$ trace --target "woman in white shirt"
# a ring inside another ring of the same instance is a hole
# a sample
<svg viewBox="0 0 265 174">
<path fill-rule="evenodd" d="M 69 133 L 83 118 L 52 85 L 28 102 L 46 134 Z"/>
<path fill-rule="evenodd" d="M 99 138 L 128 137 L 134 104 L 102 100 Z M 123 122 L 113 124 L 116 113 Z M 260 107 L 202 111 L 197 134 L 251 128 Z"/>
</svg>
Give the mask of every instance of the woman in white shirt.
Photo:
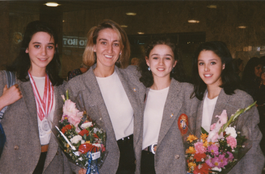
<svg viewBox="0 0 265 174">
<path fill-rule="evenodd" d="M 194 84 L 194 90 L 192 95 L 202 101 L 201 102 L 198 109 L 196 123 L 196 132 L 197 136 L 200 135 L 200 127 L 202 127 L 209 132 L 211 124 L 216 123 L 217 120 L 216 115 L 220 115 L 223 110 L 226 110 L 229 117 L 239 109 L 241 108 L 245 108 L 254 102 L 253 101 L 252 97 L 245 92 L 239 89 L 239 82 L 232 65 L 232 57 L 225 43 L 216 41 L 202 43 L 195 53 L 193 70 Z M 262 136 L 257 125 L 259 122 L 259 115 L 255 106 L 252 109 L 240 116 L 240 122 L 245 124 L 245 125 L 251 133 L 248 138 L 252 141 L 252 148 L 247 153 L 229 173 L 261 173 L 264 162 L 264 157 L 259 146 L 260 141 Z"/>
<path fill-rule="evenodd" d="M 65 173 L 71 173 L 67 160 L 56 142 L 56 138 L 52 133 L 52 128 L 50 121 L 57 124 L 61 116 L 61 108 L 63 103 L 61 99 L 63 79 L 59 77 L 60 65 L 60 61 L 57 48 L 58 40 L 54 31 L 46 24 L 40 21 L 33 21 L 27 25 L 21 45 L 20 53 L 8 70 L 16 73 L 16 88 L 21 89 L 13 93 L 18 97 L 14 99 L 12 104 L 5 99 L 7 103 L 1 106 L 0 108 L 4 106 L 9 105 L 1 122 L 4 128 L 6 135 L 6 143 L 0 161 L 0 173 L 56 173 L 60 174 Z M 0 96 L 5 97 L 7 90 L 5 86 L 7 81 L 5 73 L 1 70 L 0 75 Z M 16 94 L 19 91 L 19 95 Z"/>
<path fill-rule="evenodd" d="M 125 32 L 118 24 L 110 20 L 105 20 L 97 26 L 91 28 L 88 34 L 87 44 L 83 56 L 83 62 L 91 68 L 85 73 L 70 80 L 66 86 L 66 88 L 72 92 L 71 97 L 75 97 L 81 93 L 84 99 L 85 108 L 87 112 L 92 111 L 91 118 L 97 122 L 106 132 L 107 136 L 106 143 L 106 150 L 109 152 L 102 166 L 99 170 L 99 173 L 124 173 L 133 174 L 135 171 L 135 165 L 139 165 L 139 161 L 137 157 L 141 151 L 135 149 L 141 141 L 138 141 L 140 129 L 135 129 L 135 126 L 141 125 L 141 111 L 135 96 L 136 89 L 134 84 L 131 83 L 130 78 L 132 76 L 136 73 L 136 69 L 131 67 L 127 68 L 129 57 L 130 59 L 130 48 L 129 41 Z"/>
<path fill-rule="evenodd" d="M 185 166 L 185 157 L 181 134 L 178 128 L 178 118 L 183 112 L 191 118 L 194 114 L 196 103 L 196 99 L 190 100 L 190 94 L 192 91 L 192 85 L 185 83 L 181 83 L 178 81 L 184 78 L 182 69 L 176 46 L 172 43 L 166 40 L 159 40 L 154 42 L 153 42 L 147 46 L 146 53 L 145 62 L 143 61 L 140 65 L 141 76 L 140 80 L 147 89 L 144 106 L 143 133 L 142 153 L 141 162 L 141 173 L 147 174 L 162 173 L 172 173 L 181 174 L 186 173 Z"/>
</svg>

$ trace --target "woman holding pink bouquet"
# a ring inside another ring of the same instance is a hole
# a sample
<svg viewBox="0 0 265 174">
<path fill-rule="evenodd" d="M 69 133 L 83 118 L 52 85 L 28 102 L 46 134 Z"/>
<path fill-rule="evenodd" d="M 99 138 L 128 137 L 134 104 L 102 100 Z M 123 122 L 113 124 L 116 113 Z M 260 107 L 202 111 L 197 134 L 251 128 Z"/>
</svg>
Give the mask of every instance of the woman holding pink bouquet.
<svg viewBox="0 0 265 174">
<path fill-rule="evenodd" d="M 237 78 L 232 66 L 232 57 L 225 43 L 217 41 L 205 42 L 200 45 L 195 53 L 193 70 L 194 84 L 194 91 L 191 96 L 201 100 L 197 113 L 196 130 L 196 134 L 199 138 L 202 126 L 208 133 L 212 124 L 217 122 L 218 118 L 219 118 L 222 123 L 223 110 L 226 110 L 228 118 L 238 110 L 238 109 L 245 108 L 254 102 L 253 101 L 252 97 L 245 92 L 239 89 Z M 261 173 L 264 163 L 264 158 L 259 145 L 262 135 L 257 125 L 259 122 L 259 115 L 256 107 L 253 108 L 241 115 L 238 119 L 238 123 L 244 124 L 249 133 L 248 139 L 252 141 L 252 147 L 238 163 L 234 167 L 229 173 L 234 174 L 234 173 L 239 174 L 246 173 L 244 174 L 254 173 L 256 174 Z M 217 115 L 221 115 L 219 117 L 214 117 Z"/>
<path fill-rule="evenodd" d="M 71 173 L 68 162 L 63 153 L 60 149 L 56 141 L 56 137 L 51 133 L 52 129 L 50 120 L 57 124 L 61 116 L 61 108 L 63 104 L 60 95 L 63 94 L 62 86 L 63 80 L 59 77 L 60 61 L 57 49 L 57 45 L 58 41 L 55 32 L 48 26 L 44 23 L 39 21 L 34 21 L 27 25 L 21 45 L 20 53 L 12 65 L 8 70 L 15 72 L 17 86 L 20 90 L 20 94 L 16 101 L 9 105 L 1 122 L 3 126 L 6 136 L 6 141 L 0 161 L 0 173 L 7 174 L 12 173 L 31 173 L 35 174 L 44 173 L 50 174 L 55 173 L 61 174 L 66 173 Z M 6 90 L 6 86 L 7 81 L 5 73 L 1 70 L 0 75 L 0 96 L 4 97 Z M 4 94 L 1 93 L 4 88 Z"/>
<path fill-rule="evenodd" d="M 110 20 L 104 20 L 102 23 L 90 29 L 88 35 L 87 44 L 83 56 L 83 62 L 91 68 L 85 73 L 70 80 L 66 86 L 65 90 L 69 90 L 70 96 L 74 98 L 80 94 L 83 96 L 85 110 L 89 113 L 90 109 L 95 114 L 89 115 L 102 129 L 106 131 L 106 150 L 108 154 L 102 166 L 98 172 L 102 174 L 109 173 L 113 174 L 116 173 L 120 174 L 124 173 L 128 174 L 139 173 L 139 171 L 135 171 L 135 165 L 139 166 L 141 152 L 140 129 L 142 122 L 141 111 L 139 106 L 139 102 L 135 96 L 139 92 L 137 85 L 133 84 L 130 79 L 137 73 L 136 68 L 130 67 L 124 69 L 128 64 L 128 60 L 130 56 L 130 48 L 129 41 L 125 32 L 118 24 Z"/>
</svg>

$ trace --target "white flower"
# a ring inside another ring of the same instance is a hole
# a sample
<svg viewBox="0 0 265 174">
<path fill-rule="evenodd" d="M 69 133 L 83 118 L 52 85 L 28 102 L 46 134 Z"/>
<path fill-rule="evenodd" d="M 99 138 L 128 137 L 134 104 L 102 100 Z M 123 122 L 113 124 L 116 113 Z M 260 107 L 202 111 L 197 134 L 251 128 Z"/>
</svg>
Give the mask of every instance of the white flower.
<svg viewBox="0 0 265 174">
<path fill-rule="evenodd" d="M 237 135 L 236 131 L 234 127 L 227 127 L 225 130 L 226 134 L 228 134 L 234 138 L 238 137 L 237 136 Z"/>
<path fill-rule="evenodd" d="M 212 168 L 212 170 L 220 172 L 222 171 L 222 169 L 217 167 L 213 167 L 215 168 Z"/>
<path fill-rule="evenodd" d="M 100 148 L 101 146 L 101 144 L 97 143 L 93 143 L 92 145 Z"/>
<path fill-rule="evenodd" d="M 93 125 L 92 122 L 85 122 L 87 123 L 83 123 L 81 126 L 82 129 L 85 129 L 92 126 Z"/>
<path fill-rule="evenodd" d="M 81 144 L 84 144 L 85 142 L 85 140 L 81 140 Z"/>
<path fill-rule="evenodd" d="M 82 140 L 82 136 L 78 135 L 74 136 L 74 137 L 70 139 L 71 143 L 76 144 L 80 141 Z"/>
</svg>

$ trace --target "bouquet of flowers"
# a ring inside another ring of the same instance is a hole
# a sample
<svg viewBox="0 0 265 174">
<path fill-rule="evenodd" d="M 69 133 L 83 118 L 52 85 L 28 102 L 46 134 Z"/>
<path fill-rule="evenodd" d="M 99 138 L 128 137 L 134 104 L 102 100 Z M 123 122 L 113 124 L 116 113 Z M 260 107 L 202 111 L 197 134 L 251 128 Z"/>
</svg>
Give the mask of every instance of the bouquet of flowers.
<svg viewBox="0 0 265 174">
<path fill-rule="evenodd" d="M 199 138 L 192 134 L 187 134 L 184 138 L 184 146 L 186 149 L 185 153 L 186 155 L 187 168 L 188 174 L 195 174 L 224 173 L 228 173 L 245 154 L 251 147 L 251 143 L 250 142 L 245 134 L 247 132 L 246 129 L 237 127 L 236 122 L 240 114 L 245 112 L 255 105 L 255 103 L 244 109 L 237 110 L 235 114 L 232 114 L 228 121 L 227 116 L 226 110 L 223 110 L 220 116 L 216 115 L 220 119 L 212 125 L 209 133 L 202 128 L 201 129 L 201 134 Z"/>
<path fill-rule="evenodd" d="M 100 128 L 95 122 L 91 120 L 86 111 L 80 111 L 76 108 L 76 104 L 69 99 L 69 94 L 66 90 L 66 97 L 62 96 L 63 100 L 64 100 L 63 113 L 61 120 L 59 122 L 59 127 L 55 126 L 59 133 L 58 135 L 60 146 L 63 150 L 68 158 L 74 163 L 79 166 L 87 169 L 87 173 L 98 173 L 98 168 L 102 166 L 104 160 L 107 153 L 105 148 L 106 140 L 106 135 L 105 131 Z"/>
</svg>

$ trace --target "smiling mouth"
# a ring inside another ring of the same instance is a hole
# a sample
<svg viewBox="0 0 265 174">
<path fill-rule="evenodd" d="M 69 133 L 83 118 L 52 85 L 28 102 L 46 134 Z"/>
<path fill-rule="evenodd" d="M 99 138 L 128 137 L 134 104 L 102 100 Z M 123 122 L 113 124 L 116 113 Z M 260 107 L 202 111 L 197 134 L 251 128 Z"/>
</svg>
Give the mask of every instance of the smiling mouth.
<svg viewBox="0 0 265 174">
<path fill-rule="evenodd" d="M 109 59 L 113 58 L 113 56 L 108 55 L 104 55 L 105 57 Z"/>
<path fill-rule="evenodd" d="M 164 71 L 166 69 L 164 68 L 157 68 L 158 71 Z"/>
<path fill-rule="evenodd" d="M 38 58 L 38 60 L 43 61 L 43 62 L 48 60 L 48 58 Z"/>
<path fill-rule="evenodd" d="M 213 74 L 204 74 L 204 77 L 208 78 L 213 76 L 211 75 Z"/>
</svg>

